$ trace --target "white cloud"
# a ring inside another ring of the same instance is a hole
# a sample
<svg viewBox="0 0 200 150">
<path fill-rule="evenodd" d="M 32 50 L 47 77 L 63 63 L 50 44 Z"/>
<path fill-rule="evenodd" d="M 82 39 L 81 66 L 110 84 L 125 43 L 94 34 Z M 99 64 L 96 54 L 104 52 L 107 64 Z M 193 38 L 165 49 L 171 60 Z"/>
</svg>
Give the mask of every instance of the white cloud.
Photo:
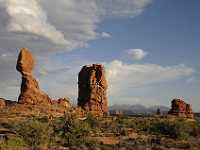
<svg viewBox="0 0 200 150">
<path fill-rule="evenodd" d="M 104 32 L 102 32 L 101 36 L 104 38 L 108 38 L 112 37 L 110 33 Z"/>
<path fill-rule="evenodd" d="M 6 10 L 9 16 L 10 16 L 8 25 L 7 27 L 8 31 L 12 32 L 27 33 L 35 34 L 48 39 L 52 42 L 56 44 L 61 44 L 66 45 L 70 43 L 67 40 L 66 41 L 62 32 L 57 30 L 55 27 L 48 22 L 46 13 L 45 12 L 41 7 L 39 4 L 38 0 L 11 0 L 7 0 L 5 4 Z"/>
<path fill-rule="evenodd" d="M 148 54 L 148 53 L 141 49 L 130 49 L 128 50 L 127 51 L 127 52 L 129 56 L 130 57 L 134 60 L 140 60 L 147 56 Z"/>
<path fill-rule="evenodd" d="M 0 42 L 1 48 L 5 49 L 9 49 L 14 51 L 19 48 L 24 47 L 28 47 L 36 51 L 45 51 L 69 49 L 69 50 L 86 46 L 90 40 L 95 40 L 100 33 L 97 33 L 97 27 L 100 21 L 103 21 L 106 16 L 114 17 L 131 17 L 136 16 L 142 13 L 146 7 L 151 3 L 151 0 L 86 0 L 82 1 L 78 0 L 61 0 L 57 1 L 53 0 L 0 0 Z M 105 37 L 110 37 L 110 35 L 106 32 L 101 35 Z"/>
<path fill-rule="evenodd" d="M 141 87 L 147 86 L 147 85 L 161 82 L 173 80 L 182 77 L 186 77 L 191 75 L 195 72 L 194 71 L 193 69 L 182 64 L 173 66 L 163 66 L 155 64 L 128 64 L 121 62 L 123 61 L 116 60 L 107 64 L 107 77 L 109 82 L 110 88 L 110 95 L 116 95 L 130 91 L 131 93 L 132 88 Z"/>
<path fill-rule="evenodd" d="M 113 16 L 130 17 L 134 17 L 141 14 L 144 10 L 152 1 L 153 0 L 96 0 L 98 5 L 99 5 L 99 8 L 101 15 L 109 16 Z"/>
</svg>

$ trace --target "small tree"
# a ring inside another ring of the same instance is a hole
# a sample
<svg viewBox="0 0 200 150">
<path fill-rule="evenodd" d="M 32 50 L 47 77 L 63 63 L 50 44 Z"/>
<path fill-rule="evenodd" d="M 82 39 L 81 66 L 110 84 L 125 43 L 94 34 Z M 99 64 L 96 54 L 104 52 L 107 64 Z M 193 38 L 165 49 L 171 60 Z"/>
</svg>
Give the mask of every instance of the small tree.
<svg viewBox="0 0 200 150">
<path fill-rule="evenodd" d="M 161 115 L 161 111 L 160 108 L 158 108 L 156 113 L 157 115 Z"/>
</svg>

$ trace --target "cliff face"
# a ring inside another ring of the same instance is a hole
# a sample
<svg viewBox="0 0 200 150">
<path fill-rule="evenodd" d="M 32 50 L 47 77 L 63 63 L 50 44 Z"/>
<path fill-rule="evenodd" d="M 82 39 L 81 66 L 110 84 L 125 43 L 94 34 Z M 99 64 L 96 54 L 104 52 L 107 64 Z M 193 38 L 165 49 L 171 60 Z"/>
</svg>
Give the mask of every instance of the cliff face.
<svg viewBox="0 0 200 150">
<path fill-rule="evenodd" d="M 194 114 L 193 114 L 191 105 L 186 103 L 182 100 L 180 99 L 174 99 L 173 101 L 172 99 L 171 109 L 168 113 L 168 114 L 178 116 L 176 117 L 190 118 L 194 118 Z"/>
<path fill-rule="evenodd" d="M 79 89 L 78 102 L 78 106 L 79 106 L 83 109 L 88 112 L 90 112 L 95 115 L 101 115 L 106 114 L 108 113 L 107 86 L 108 88 L 105 73 L 105 69 L 103 65 L 98 64 L 94 64 L 89 66 L 84 66 L 79 73 L 78 85 Z"/>
<path fill-rule="evenodd" d="M 18 102 L 22 104 L 35 104 L 33 105 L 40 104 L 51 104 L 51 101 L 47 94 L 40 90 L 38 82 L 35 79 L 32 74 L 32 71 L 34 67 L 34 61 L 33 57 L 31 53 L 28 49 L 24 48 L 23 49 L 22 48 L 18 57 L 16 68 L 21 74 L 22 75 L 21 92 L 18 98 Z"/>
</svg>

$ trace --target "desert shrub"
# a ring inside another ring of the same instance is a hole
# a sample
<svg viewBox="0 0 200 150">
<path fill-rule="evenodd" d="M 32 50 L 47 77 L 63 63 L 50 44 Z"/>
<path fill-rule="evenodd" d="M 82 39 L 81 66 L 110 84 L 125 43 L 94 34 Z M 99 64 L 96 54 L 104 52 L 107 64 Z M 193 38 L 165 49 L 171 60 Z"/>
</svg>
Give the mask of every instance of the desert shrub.
<svg viewBox="0 0 200 150">
<path fill-rule="evenodd" d="M 193 122 L 188 122 L 181 120 L 177 120 L 179 121 L 169 122 L 170 121 L 162 122 L 157 122 L 152 125 L 150 129 L 152 131 L 161 134 L 166 135 L 172 138 L 179 139 L 188 139 L 190 137 L 196 137 L 200 136 L 200 127 L 197 123 Z"/>
<path fill-rule="evenodd" d="M 11 138 L 1 138 L 0 141 L 0 150 L 28 150 L 28 147 L 25 142 L 21 139 L 17 137 L 13 137 Z"/>
<path fill-rule="evenodd" d="M 92 128 L 90 122 L 91 124 L 92 120 L 85 120 L 83 121 L 78 119 L 76 115 L 68 113 L 69 114 L 65 114 L 65 117 L 58 120 L 53 124 L 54 132 L 59 139 L 62 145 L 66 147 L 71 147 L 76 146 L 80 147 L 84 145 L 95 143 L 95 142 L 88 140 L 87 138 Z"/>
<path fill-rule="evenodd" d="M 136 131 L 140 131 L 149 132 L 149 131 L 151 124 L 155 121 L 153 120 L 152 120 L 144 118 L 135 118 L 134 120 L 130 121 L 129 122 L 128 127 L 131 128 L 132 128 Z"/>
<path fill-rule="evenodd" d="M 24 140 L 27 145 L 29 145 L 30 149 L 37 150 L 43 150 L 48 149 L 51 139 L 51 137 L 50 139 L 53 130 L 50 128 L 48 122 L 44 122 L 34 119 L 30 120 L 28 120 L 17 125 L 16 126 L 14 129 L 18 136 Z"/>
<path fill-rule="evenodd" d="M 200 135 L 200 124 L 196 123 L 192 123 L 188 124 L 187 130 L 188 129 L 190 129 L 190 135 L 194 137 L 198 137 L 199 139 Z"/>
<path fill-rule="evenodd" d="M 91 127 L 92 128 L 94 129 L 99 128 L 101 123 L 99 119 L 93 115 L 89 113 L 86 117 L 88 119 L 85 120 Z"/>
<path fill-rule="evenodd" d="M 116 123 L 121 125 L 122 126 L 127 126 L 128 122 L 129 124 L 128 116 L 124 114 L 122 115 L 121 115 L 116 119 Z"/>
</svg>

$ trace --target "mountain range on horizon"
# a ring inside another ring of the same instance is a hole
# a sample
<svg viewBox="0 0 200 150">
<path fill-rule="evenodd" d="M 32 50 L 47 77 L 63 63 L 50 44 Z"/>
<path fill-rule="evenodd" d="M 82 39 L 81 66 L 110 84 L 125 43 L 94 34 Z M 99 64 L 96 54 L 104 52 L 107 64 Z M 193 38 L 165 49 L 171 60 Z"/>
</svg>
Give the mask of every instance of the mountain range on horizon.
<svg viewBox="0 0 200 150">
<path fill-rule="evenodd" d="M 148 107 L 145 106 L 140 104 L 135 104 L 131 105 L 127 104 L 115 104 L 109 107 L 109 111 L 112 113 L 112 112 L 116 112 L 117 111 L 122 112 L 126 114 L 155 114 L 157 111 L 157 109 L 160 109 L 161 113 L 166 114 L 169 110 L 170 108 L 166 106 L 160 105 L 156 105 Z"/>
</svg>

